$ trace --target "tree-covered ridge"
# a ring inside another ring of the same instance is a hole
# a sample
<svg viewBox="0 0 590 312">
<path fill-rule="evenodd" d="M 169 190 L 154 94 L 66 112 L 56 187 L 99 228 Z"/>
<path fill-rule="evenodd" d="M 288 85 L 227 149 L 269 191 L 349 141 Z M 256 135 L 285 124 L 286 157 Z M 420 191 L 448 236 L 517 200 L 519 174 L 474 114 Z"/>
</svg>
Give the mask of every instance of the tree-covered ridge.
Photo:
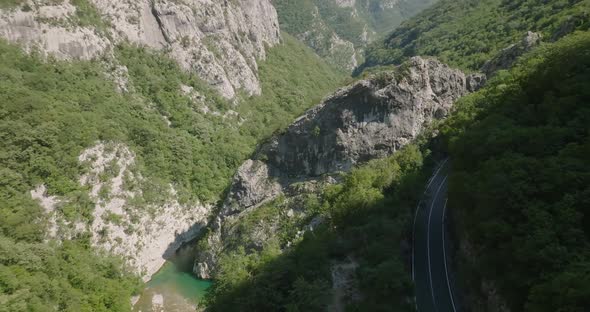
<svg viewBox="0 0 590 312">
<path fill-rule="evenodd" d="M 58 244 L 53 242 L 49 244 L 37 241 L 16 241 L 12 238 L 0 236 L 0 311 L 67 311 L 71 312 L 86 311 L 130 311 L 130 297 L 141 288 L 141 280 L 127 271 L 123 269 L 122 261 L 105 254 L 99 254 L 90 247 L 90 237 L 81 237 Z"/>
<path fill-rule="evenodd" d="M 453 166 L 450 182 L 449 207 L 453 208 L 459 231 L 458 235 L 469 247 L 469 255 L 458 266 L 468 281 L 467 289 L 480 289 L 482 280 L 494 281 L 513 311 L 586 311 L 590 304 L 590 88 L 590 33 L 586 32 L 567 37 L 555 44 L 543 46 L 511 71 L 501 73 L 483 90 L 459 102 L 455 115 L 441 128 L 448 140 Z"/>
<path fill-rule="evenodd" d="M 278 12 L 281 29 L 301 39 L 329 62 L 342 69 L 350 70 L 351 57 L 355 57 L 358 61 L 362 61 L 362 51 L 368 43 L 396 27 L 402 22 L 416 14 L 436 1 L 434 0 L 393 1 L 389 0 L 356 0 L 352 7 L 341 6 L 334 0 L 274 0 L 273 4 Z M 332 35 L 336 35 L 341 39 L 353 45 L 351 47 L 337 46 Z"/>
<path fill-rule="evenodd" d="M 43 60 L 36 54 L 26 55 L 19 48 L 0 41 L 0 311 L 126 311 L 130 309 L 129 299 L 138 287 L 140 279 L 123 269 L 122 261 L 103 255 L 90 246 L 90 236 L 82 235 L 64 243 L 51 241 L 45 242 L 48 222 L 46 214 L 29 193 L 38 185 L 46 184 L 49 195 L 58 195 L 65 200 L 55 208 L 70 220 L 84 225 L 91 223 L 94 204 L 88 195 L 89 189 L 80 185 L 77 179 L 88 169 L 77 160 L 81 152 L 99 141 L 124 143 L 133 151 L 136 157 L 136 168 L 145 178 L 141 184 L 142 198 L 134 204 L 140 209 L 148 202 L 158 203 L 170 183 L 178 190 L 181 201 L 196 200 L 214 202 L 220 197 L 236 167 L 253 151 L 257 142 L 285 125 L 339 84 L 340 77 L 309 49 L 285 34 L 284 44 L 269 50 L 268 60 L 259 64 L 264 97 L 240 98 L 236 106 L 221 99 L 197 78 L 180 70 L 174 61 L 139 47 L 121 46 L 116 50 L 117 60 L 129 68 L 130 92 L 118 93 L 113 82 L 105 77 L 105 65 L 98 60 L 91 62 L 62 62 L 51 59 Z M 182 93 L 183 84 L 199 92 L 204 104 Z M 230 108 L 239 111 L 240 118 L 229 112 Z M 203 111 L 200 105 L 208 105 L 209 113 Z"/>
<path fill-rule="evenodd" d="M 414 18 L 404 23 L 384 40 L 376 42 L 367 49 L 366 60 L 356 72 L 375 66 L 394 64 L 398 65 L 408 58 L 416 55 L 437 57 L 442 62 L 468 70 L 478 70 L 484 63 L 495 55 L 502 49 L 520 40 L 527 31 L 541 32 L 545 41 L 551 41 L 563 36 L 576 29 L 585 30 L 590 27 L 590 1 L 586 0 L 442 0 Z"/>
</svg>

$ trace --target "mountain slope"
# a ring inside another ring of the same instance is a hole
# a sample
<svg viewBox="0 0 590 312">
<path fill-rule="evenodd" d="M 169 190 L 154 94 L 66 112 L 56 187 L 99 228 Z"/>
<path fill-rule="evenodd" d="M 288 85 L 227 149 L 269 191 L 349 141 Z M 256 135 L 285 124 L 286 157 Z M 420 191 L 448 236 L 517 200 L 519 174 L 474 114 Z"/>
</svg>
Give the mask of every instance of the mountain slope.
<svg viewBox="0 0 590 312">
<path fill-rule="evenodd" d="M 341 82 L 340 76 L 309 49 L 288 35 L 283 35 L 283 43 L 267 50 L 267 59 L 258 64 L 263 95 L 250 97 L 239 94 L 237 105 L 225 99 L 196 76 L 181 69 L 175 60 L 160 52 L 124 43 L 115 48 L 112 56 L 118 61 L 115 66 L 96 61 L 62 61 L 44 58 L 38 53 L 25 54 L 16 46 L 0 41 L 0 168 L 0 300 L 12 311 L 30 310 L 36 307 L 55 307 L 59 310 L 94 310 L 129 311 L 129 296 L 139 288 L 137 274 L 148 279 L 180 244 L 193 238 L 207 221 L 215 202 L 222 194 L 236 168 L 253 150 L 257 142 L 285 125 Z M 125 259 L 111 259 L 110 253 Z M 123 75 L 116 75 L 123 66 Z"/>
<path fill-rule="evenodd" d="M 301 1 L 285 0 L 274 0 L 273 3 L 277 10 L 281 27 L 285 31 L 294 35 L 316 51 L 330 63 L 345 71 L 351 71 L 363 60 L 364 48 L 371 42 L 383 34 L 393 29 L 403 21 L 413 16 L 434 2 L 436 0 L 352 0 L 348 1 L 334 0 L 305 0 Z"/>
<path fill-rule="evenodd" d="M 411 20 L 405 23 L 381 41 L 376 42 L 367 49 L 366 60 L 356 72 L 373 67 L 393 64 L 398 65 L 406 59 L 415 55 L 434 56 L 445 63 L 468 70 L 477 70 L 488 60 L 495 56 L 502 49 L 520 40 L 527 31 L 541 32 L 545 41 L 553 41 L 577 29 L 584 30 L 589 28 L 590 2 L 586 0 L 567 1 L 563 0 L 518 0 L 514 1 L 494 0 L 460 0 L 454 1 L 442 0 Z"/>
<path fill-rule="evenodd" d="M 583 311 L 589 305 L 590 277 L 588 231 L 590 118 L 588 84 L 590 69 L 590 33 L 584 32 L 567 36 L 553 44 L 545 44 L 529 53 L 512 69 L 497 74 L 486 87 L 462 99 L 451 110 L 447 121 L 432 120 L 430 132 L 419 116 L 403 112 L 403 93 L 413 96 L 407 107 L 413 111 L 445 116 L 423 106 L 430 98 L 437 105 L 454 102 L 416 91 L 405 93 L 404 86 L 429 88 L 427 83 L 403 83 L 410 76 L 403 65 L 393 73 L 383 72 L 342 90 L 298 119 L 285 131 L 263 145 L 253 159 L 245 162 L 236 174 L 220 215 L 201 244 L 196 269 L 201 273 L 214 268 L 216 282 L 207 300 L 212 311 L 226 311 L 237 305 L 249 310 L 304 311 L 323 311 L 327 309 L 369 311 L 414 311 L 413 295 L 408 268 L 412 215 L 427 179 L 432 174 L 433 154 L 449 152 L 452 160 L 448 209 L 457 227 L 457 266 L 464 282 L 460 305 L 479 311 Z M 414 135 L 400 136 L 381 127 L 389 122 L 402 133 L 406 123 L 425 126 Z M 454 94 L 453 78 L 433 84 L 442 95 Z M 395 152 L 392 156 L 351 167 L 371 157 L 380 157 Z M 395 102 L 392 113 L 377 107 Z M 381 134 L 395 142 L 384 142 L 372 134 Z M 406 148 L 396 149 L 397 141 L 407 143 Z M 337 175 L 334 171 L 352 169 L 350 173 Z M 451 71 L 449 77 L 462 77 L 458 71 Z M 413 58 L 409 70 L 420 63 Z M 402 122 L 396 114 L 405 116 Z"/>
<path fill-rule="evenodd" d="M 129 311 L 129 297 L 183 244 L 197 237 L 206 225 L 195 270 L 206 278 L 212 269 L 217 280 L 208 300 L 212 310 L 310 311 L 347 308 L 363 311 L 414 310 L 408 267 L 411 215 L 434 162 L 431 150 L 446 142 L 457 166 L 451 187 L 467 283 L 480 294 L 467 293 L 474 308 L 502 303 L 516 311 L 582 310 L 589 305 L 588 163 L 589 33 L 572 35 L 538 49 L 512 71 L 495 71 L 513 65 L 514 58 L 537 47 L 537 30 L 547 42 L 588 26 L 588 1 L 565 0 L 475 1 L 444 1 L 408 23 L 370 51 L 365 67 L 404 64 L 361 80 L 303 113 L 342 82 L 341 75 L 297 39 L 279 31 L 277 16 L 269 0 L 141 0 L 0 0 L 0 65 L 0 311 Z M 317 50 L 350 66 L 354 56 L 387 21 L 394 24 L 426 2 L 386 0 L 276 1 L 283 24 Z M 479 88 L 485 77 L 466 74 L 430 58 L 414 57 L 418 53 L 430 54 L 468 70 L 478 70 L 489 57 L 488 69 L 496 75 L 488 87 L 454 106 L 456 99 Z"/>
<path fill-rule="evenodd" d="M 500 75 L 485 89 L 460 101 L 456 112 L 442 128 L 450 145 L 450 153 L 454 162 L 450 182 L 449 208 L 454 211 L 461 247 L 462 260 L 459 265 L 468 284 L 466 290 L 475 290 L 478 296 L 468 298 L 472 307 L 490 306 L 499 308 L 492 289 L 497 288 L 511 311 L 583 311 L 590 306 L 590 157 L 590 91 L 587 86 L 590 82 L 590 33 L 584 32 L 567 37 L 554 44 L 541 47 L 508 73 Z"/>
<path fill-rule="evenodd" d="M 12 8 L 0 11 L 0 36 L 12 42 L 22 44 L 27 50 L 36 49 L 44 54 L 54 56 L 60 59 L 79 59 L 88 60 L 98 58 L 109 60 L 118 44 L 129 42 L 164 52 L 173 59 L 185 70 L 196 74 L 226 98 L 233 98 L 241 89 L 250 95 L 260 95 L 261 91 L 256 60 L 265 60 L 267 47 L 272 47 L 280 42 L 280 32 L 276 12 L 269 0 L 248 1 L 244 0 L 230 1 L 184 0 L 174 1 L 153 0 L 129 1 L 101 0 L 62 0 L 54 1 L 32 0 L 28 1 L 10 1 Z"/>
<path fill-rule="evenodd" d="M 453 103 L 460 97 L 478 88 L 480 80 L 433 60 L 415 57 L 396 70 L 376 75 L 343 88 L 300 117 L 283 132 L 277 134 L 260 146 L 256 154 L 239 168 L 222 206 L 208 233 L 200 242 L 194 272 L 204 278 L 213 278 L 217 281 L 210 299 L 214 311 L 224 311 L 240 303 L 245 310 L 287 311 L 295 307 L 302 311 L 321 311 L 330 306 L 339 311 L 348 306 L 365 311 L 378 311 L 390 309 L 411 310 L 409 276 L 403 268 L 403 248 L 398 245 L 406 238 L 411 205 L 406 200 L 421 192 L 423 178 L 422 163 L 428 152 L 420 150 L 413 143 L 425 129 L 451 112 Z"/>
</svg>

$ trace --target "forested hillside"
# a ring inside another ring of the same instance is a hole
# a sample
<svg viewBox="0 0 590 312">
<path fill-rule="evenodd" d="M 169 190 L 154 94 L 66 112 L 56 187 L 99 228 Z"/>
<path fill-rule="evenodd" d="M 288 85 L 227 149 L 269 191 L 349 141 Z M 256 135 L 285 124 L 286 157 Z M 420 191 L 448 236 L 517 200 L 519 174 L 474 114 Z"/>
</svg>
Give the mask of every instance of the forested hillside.
<svg viewBox="0 0 590 312">
<path fill-rule="evenodd" d="M 513 311 L 586 311 L 590 304 L 590 87 L 590 33 L 584 32 L 567 37 L 555 44 L 546 45 L 533 53 L 511 71 L 502 73 L 483 90 L 459 101 L 456 112 L 441 129 L 447 140 L 453 165 L 449 198 L 449 205 L 454 211 L 463 258 L 458 265 L 468 283 L 464 289 L 481 290 L 485 281 L 495 283 Z"/>
<path fill-rule="evenodd" d="M 575 30 L 587 30 L 590 26 L 590 1 L 584 0 L 442 0 L 414 18 L 404 23 L 383 40 L 374 43 L 367 50 L 365 63 L 357 69 L 357 73 L 371 67 L 387 65 L 400 65 L 406 58 L 417 55 L 437 57 L 442 62 L 468 70 L 477 70 L 502 49 L 520 40 L 527 31 L 541 32 L 545 41 L 553 41 Z"/>
<path fill-rule="evenodd" d="M 371 42 L 382 35 L 392 30 L 402 22 L 413 16 L 437 0 L 404 0 L 400 1 L 386 0 L 362 0 L 348 1 L 326 0 L 274 0 L 273 2 L 279 15 L 279 19 L 282 29 L 300 39 L 313 49 L 330 63 L 344 70 L 349 71 L 353 70 L 356 65 L 363 60 L 364 48 Z"/>
<path fill-rule="evenodd" d="M 117 48 L 117 58 L 129 68 L 131 92 L 118 93 L 113 82 L 105 77 L 103 65 L 100 61 L 84 62 L 43 61 L 37 54 L 26 55 L 19 48 L 0 40 L 0 311 L 129 311 L 129 297 L 140 287 L 139 279 L 124 268 L 121 260 L 111 258 L 91 247 L 89 235 L 81 235 L 63 243 L 46 239 L 49 232 L 47 216 L 37 201 L 31 199 L 30 191 L 43 182 L 47 187 L 49 195 L 58 195 L 67 200 L 56 207 L 68 221 L 84 225 L 92 222 L 94 205 L 88 194 L 88 187 L 78 184 L 79 176 L 87 170 L 78 160 L 81 151 L 99 141 L 124 142 L 137 154 L 139 172 L 147 178 L 140 201 L 133 203 L 140 208 L 151 202 L 158 202 L 165 193 L 161 191 L 171 183 L 176 187 L 182 200 L 216 201 L 229 182 L 234 170 L 253 150 L 258 141 L 285 125 L 340 83 L 339 76 L 306 47 L 285 34 L 284 43 L 270 50 L 268 59 L 259 66 L 264 93 L 262 97 L 241 97 L 238 115 L 230 113 L 231 104 L 208 89 L 199 79 L 180 70 L 176 63 L 163 55 L 126 44 Z M 184 84 L 199 91 L 202 102 L 196 102 L 180 91 Z M 199 107 L 205 103 L 211 111 L 205 112 Z"/>
<path fill-rule="evenodd" d="M 207 301 L 211 311 L 232 311 L 236 306 L 242 311 L 325 311 L 330 306 L 338 305 L 351 311 L 415 311 L 411 299 L 413 292 L 411 278 L 407 270 L 404 257 L 410 252 L 408 242 L 411 231 L 411 215 L 433 163 L 427 148 L 419 143 L 408 146 L 389 158 L 373 161 L 342 176 L 342 184 L 325 187 L 319 194 L 309 194 L 304 200 L 305 213 L 311 217 L 319 217 L 324 221 L 312 231 L 307 231 L 303 237 L 294 240 L 294 235 L 301 224 L 297 224 L 284 214 L 287 209 L 285 198 L 280 198 L 259 208 L 243 220 L 240 226 L 240 233 L 247 233 L 255 230 L 271 219 L 279 215 L 282 221 L 273 238 L 259 251 L 245 249 L 249 242 L 239 241 L 241 247 L 235 252 L 224 254 L 219 264 L 219 273 Z M 336 299 L 332 287 L 332 271 L 334 263 L 359 265 L 352 274 L 352 293 Z M 294 244 L 291 248 L 281 249 L 289 240 Z M 308 218 L 301 223 L 307 224 Z"/>
</svg>

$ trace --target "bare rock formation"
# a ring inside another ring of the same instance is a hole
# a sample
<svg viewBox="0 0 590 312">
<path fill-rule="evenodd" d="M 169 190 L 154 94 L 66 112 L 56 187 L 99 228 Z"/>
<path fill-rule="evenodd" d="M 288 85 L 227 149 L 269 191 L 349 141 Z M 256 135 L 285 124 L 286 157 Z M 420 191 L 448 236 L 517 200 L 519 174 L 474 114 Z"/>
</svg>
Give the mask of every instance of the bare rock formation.
<svg viewBox="0 0 590 312">
<path fill-rule="evenodd" d="M 266 58 L 266 48 L 280 43 L 280 35 L 277 14 L 269 0 L 240 0 L 234 1 L 188 0 L 171 1 L 165 0 L 89 0 L 92 4 L 87 10 L 92 10 L 101 22 L 82 21 L 78 14 L 80 9 L 68 1 L 29 0 L 24 6 L 0 11 L 0 36 L 11 42 L 20 43 L 28 51 L 37 50 L 44 54 L 67 60 L 76 59 L 88 60 L 103 56 L 112 57 L 112 50 L 115 45 L 126 41 L 166 52 L 184 69 L 195 73 L 227 98 L 233 98 L 240 89 L 251 95 L 261 94 L 257 62 Z"/>
</svg>

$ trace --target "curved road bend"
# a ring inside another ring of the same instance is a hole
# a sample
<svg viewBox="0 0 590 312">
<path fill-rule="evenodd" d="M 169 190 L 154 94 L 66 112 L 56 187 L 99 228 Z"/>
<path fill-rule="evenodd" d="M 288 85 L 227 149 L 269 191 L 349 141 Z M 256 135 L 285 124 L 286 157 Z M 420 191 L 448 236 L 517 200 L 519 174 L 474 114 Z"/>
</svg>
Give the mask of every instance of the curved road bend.
<svg viewBox="0 0 590 312">
<path fill-rule="evenodd" d="M 445 244 L 445 224 L 444 220 L 446 209 L 449 164 L 446 159 L 437 169 L 428 184 L 416 211 L 413 230 L 414 234 L 412 265 L 412 274 L 415 285 L 416 301 L 418 312 L 454 312 L 458 311 L 454 297 L 453 282 L 449 277 L 450 265 L 447 261 L 448 248 Z"/>
</svg>

